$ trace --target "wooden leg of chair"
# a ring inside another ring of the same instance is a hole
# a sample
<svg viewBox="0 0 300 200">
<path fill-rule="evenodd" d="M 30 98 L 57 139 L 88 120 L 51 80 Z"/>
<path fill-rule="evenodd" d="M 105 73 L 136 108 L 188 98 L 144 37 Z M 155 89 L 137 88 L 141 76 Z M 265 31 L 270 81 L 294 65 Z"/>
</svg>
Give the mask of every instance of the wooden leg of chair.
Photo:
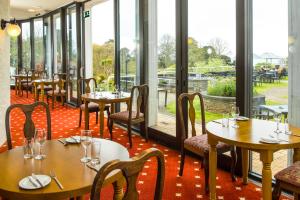
<svg viewBox="0 0 300 200">
<path fill-rule="evenodd" d="M 235 170 L 236 165 L 237 161 L 237 157 L 236 150 L 235 146 L 230 147 L 232 148 L 230 152 L 231 154 L 231 177 L 233 182 L 236 181 Z"/>
<path fill-rule="evenodd" d="M 79 126 L 77 127 L 81 127 L 82 115 L 82 110 L 80 108 L 79 119 Z"/>
<path fill-rule="evenodd" d="M 132 132 L 131 134 L 132 131 L 131 124 L 128 124 L 127 131 L 128 129 L 128 134 L 130 146 L 131 149 L 132 147 L 132 134 L 131 136 Z"/>
<path fill-rule="evenodd" d="M 98 124 L 98 122 L 99 112 L 97 110 L 96 115 L 96 124 Z"/>
<path fill-rule="evenodd" d="M 61 95 L 62 106 L 64 106 L 64 100 L 65 102 L 64 98 L 64 97 L 65 96 Z"/>
<path fill-rule="evenodd" d="M 146 140 L 148 143 L 148 129 L 146 121 L 144 121 L 143 124 L 145 135 Z"/>
<path fill-rule="evenodd" d="M 280 181 L 276 180 L 276 183 L 273 190 L 272 195 L 272 200 L 279 200 L 281 193 Z"/>
<path fill-rule="evenodd" d="M 113 121 L 111 118 L 109 121 L 109 127 L 110 139 L 113 140 L 113 135 L 112 131 L 113 127 Z"/>
<path fill-rule="evenodd" d="M 52 94 L 52 109 L 54 109 L 54 104 L 56 97 L 55 98 L 54 94 Z"/>
<path fill-rule="evenodd" d="M 110 122 L 110 112 L 109 108 L 106 109 L 107 115 L 107 126 L 108 128 L 110 124 L 109 120 Z"/>
<path fill-rule="evenodd" d="M 208 194 L 209 192 L 209 155 L 208 153 L 204 155 L 203 164 L 204 162 L 205 181 L 205 193 Z"/>
<path fill-rule="evenodd" d="M 181 153 L 180 168 L 179 172 L 179 176 L 182 176 L 183 174 L 184 165 L 185 159 L 185 152 L 183 147 L 182 146 Z"/>
</svg>

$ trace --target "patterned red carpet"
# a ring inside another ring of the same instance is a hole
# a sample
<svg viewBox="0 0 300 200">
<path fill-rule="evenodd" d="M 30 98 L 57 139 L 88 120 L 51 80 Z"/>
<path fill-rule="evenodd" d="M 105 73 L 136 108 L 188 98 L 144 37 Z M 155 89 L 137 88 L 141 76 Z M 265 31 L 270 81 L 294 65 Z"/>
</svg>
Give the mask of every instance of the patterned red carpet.
<svg viewBox="0 0 300 200">
<path fill-rule="evenodd" d="M 164 152 L 166 161 L 166 175 L 163 199 L 169 200 L 178 199 L 190 200 L 195 199 L 209 199 L 204 190 L 204 171 L 200 167 L 199 161 L 188 156 L 186 158 L 184 173 L 184 177 L 178 177 L 179 161 L 180 159 L 178 151 L 172 150 L 153 141 L 147 143 L 139 136 L 133 136 L 133 148 L 129 150 L 131 157 L 150 147 L 156 147 Z M 218 199 L 233 200 L 252 200 L 261 199 L 261 188 L 251 183 L 246 186 L 242 185 L 240 178 L 235 184 L 231 182 L 230 174 L 218 169 L 217 192 Z M 78 135 L 80 131 L 78 127 L 79 110 L 77 109 L 66 107 L 62 107 L 61 104 L 57 104 L 54 110 L 51 109 L 52 129 L 52 137 L 55 138 L 67 137 L 71 135 Z M 153 199 L 154 184 L 156 171 L 155 167 L 156 165 L 154 160 L 147 163 L 143 171 L 140 175 L 138 183 L 138 188 L 141 195 L 139 199 L 148 200 Z M 11 122 L 12 128 L 11 127 L 13 142 L 14 146 L 22 145 L 23 141 L 22 130 L 23 129 L 24 115 L 18 110 L 14 110 L 12 114 Z M 127 133 L 123 129 L 115 128 L 114 132 L 115 141 L 129 148 Z M 45 122 L 45 114 L 39 108 L 34 114 L 34 120 L 37 127 L 46 127 Z M 25 104 L 32 103 L 33 99 L 31 94 L 29 98 L 16 96 L 13 90 L 11 93 L 11 104 L 20 103 Z M 95 115 L 91 115 L 90 128 L 94 130 L 95 136 L 99 136 L 99 127 L 95 123 Z M 109 199 L 108 197 L 113 190 L 107 188 L 103 199 Z M 104 136 L 108 138 L 109 134 L 106 126 Z M 6 150 L 6 144 L 0 148 L 0 152 Z M 82 127 L 85 125 L 83 120 Z"/>
</svg>

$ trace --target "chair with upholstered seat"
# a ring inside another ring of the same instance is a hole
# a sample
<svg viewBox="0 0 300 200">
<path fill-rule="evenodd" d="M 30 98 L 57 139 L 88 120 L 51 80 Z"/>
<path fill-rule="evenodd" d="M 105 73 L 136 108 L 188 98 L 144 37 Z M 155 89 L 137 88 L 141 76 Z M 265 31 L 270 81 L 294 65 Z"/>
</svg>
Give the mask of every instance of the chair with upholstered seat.
<svg viewBox="0 0 300 200">
<path fill-rule="evenodd" d="M 35 131 L 35 127 L 34 123 L 32 119 L 32 114 L 36 107 L 41 107 L 45 108 L 47 123 L 47 139 L 51 141 L 51 119 L 49 107 L 46 103 L 42 102 L 34 102 L 36 103 L 24 105 L 26 104 L 16 104 L 9 106 L 6 112 L 5 124 L 6 128 L 7 143 L 8 149 L 12 149 L 12 144 L 10 126 L 10 114 L 13 109 L 19 108 L 24 113 L 25 117 L 25 121 L 23 130 L 25 138 L 29 140 L 33 139 L 34 137 Z"/>
<path fill-rule="evenodd" d="M 124 200 L 138 200 L 140 195 L 136 188 L 138 175 L 142 170 L 146 162 L 151 158 L 156 158 L 157 162 L 157 168 L 156 183 L 154 195 L 154 200 L 161 200 L 163 191 L 165 174 L 165 168 L 164 157 L 163 153 L 159 150 L 154 148 L 145 150 L 137 156 L 133 157 L 130 161 L 124 161 L 114 160 L 107 163 L 99 170 L 94 180 L 91 193 L 91 200 L 99 200 L 102 186 L 105 180 L 110 173 L 115 170 L 120 170 L 126 180 L 125 183 L 126 183 L 124 195 L 122 198 Z M 114 194 L 114 199 L 116 199 L 116 190 Z"/>
<path fill-rule="evenodd" d="M 178 99 L 178 103 L 179 115 L 181 130 L 181 158 L 179 174 L 181 177 L 183 174 L 185 155 L 186 151 L 191 152 L 201 157 L 204 162 L 200 165 L 204 167 L 205 177 L 205 190 L 207 194 L 209 190 L 208 179 L 209 181 L 209 145 L 207 139 L 205 119 L 204 101 L 202 96 L 199 92 L 190 94 L 186 93 L 181 94 Z M 231 176 L 233 181 L 237 180 L 236 179 L 234 173 L 237 160 L 236 152 L 234 146 L 231 146 L 224 143 L 218 143 L 217 148 L 218 155 L 230 151 L 231 153 Z M 200 106 L 202 135 L 197 135 L 196 132 L 195 121 L 196 123 L 196 111 L 194 105 L 195 97 L 199 98 Z M 188 116 L 190 120 L 191 130 L 191 136 L 190 138 L 188 132 L 189 128 L 185 125 L 184 121 L 185 115 L 184 117 L 183 110 L 184 100 L 187 100 L 189 107 L 188 112 Z"/>
<path fill-rule="evenodd" d="M 281 193 L 281 191 L 282 189 L 293 192 L 294 194 L 294 199 L 296 200 L 300 200 L 300 161 L 298 161 L 296 162 L 290 166 L 288 168 L 284 169 L 276 174 L 275 175 L 276 183 L 273 191 L 272 198 L 274 200 L 279 200 Z"/>
<path fill-rule="evenodd" d="M 54 104 L 57 99 L 59 96 L 62 103 L 62 105 L 64 105 L 66 98 L 66 90 L 64 89 L 64 85 L 65 81 L 62 76 L 55 76 L 54 74 L 52 81 L 51 87 L 52 89 L 46 93 L 47 97 L 47 102 L 49 105 L 49 97 L 52 97 L 52 109 L 54 109 Z"/>
<path fill-rule="evenodd" d="M 130 147 L 132 147 L 131 126 L 133 125 L 142 123 L 144 126 L 145 135 L 147 142 L 148 140 L 148 132 L 146 122 L 147 122 L 146 118 L 148 98 L 149 90 L 148 85 L 143 85 L 139 86 L 133 86 L 132 90 L 131 91 L 131 95 L 130 102 L 126 111 L 122 111 L 117 113 L 111 114 L 109 120 L 109 130 L 111 137 L 112 140 L 113 136 L 113 131 L 112 133 L 113 126 L 113 122 L 116 121 L 122 123 L 127 124 L 128 135 L 129 139 Z M 136 111 L 133 110 L 134 103 L 136 103 Z M 135 92 L 137 92 L 136 99 L 135 98 Z"/>
<path fill-rule="evenodd" d="M 91 91 L 91 84 L 93 84 L 93 88 L 97 88 L 96 78 L 88 78 L 86 79 L 82 78 L 78 80 L 78 88 L 79 96 L 83 95 L 82 94 L 82 90 L 84 87 L 84 92 L 86 93 L 90 93 Z M 98 114 L 100 110 L 99 111 L 99 106 L 98 104 L 93 102 L 89 102 L 88 105 L 88 113 L 96 113 L 96 125 L 98 122 Z M 85 108 L 85 104 L 82 103 L 80 106 L 79 123 L 79 127 L 81 127 L 82 117 L 82 113 L 84 112 Z M 107 126 L 109 125 L 110 107 L 111 106 L 107 105 L 106 104 L 105 109 L 107 113 Z"/>
</svg>

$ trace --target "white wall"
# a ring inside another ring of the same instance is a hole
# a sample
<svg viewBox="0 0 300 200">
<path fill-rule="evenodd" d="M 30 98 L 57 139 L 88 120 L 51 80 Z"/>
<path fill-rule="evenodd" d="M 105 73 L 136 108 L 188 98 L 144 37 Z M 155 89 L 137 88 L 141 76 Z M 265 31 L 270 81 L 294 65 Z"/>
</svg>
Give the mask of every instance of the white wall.
<svg viewBox="0 0 300 200">
<path fill-rule="evenodd" d="M 289 61 L 288 59 L 289 66 L 288 70 L 289 76 L 289 93 L 288 97 L 289 101 L 289 123 L 295 126 L 300 127 L 300 78 L 299 80 L 300 72 L 300 16 L 300 0 L 289 0 Z"/>
<path fill-rule="evenodd" d="M 0 30 L 0 89 L 1 93 L 0 98 L 0 145 L 2 145 L 6 139 L 5 134 L 5 112 L 6 108 L 10 105 L 10 43 L 9 38 L 6 32 L 7 31 L 4 31 Z M 0 0 L 0 20 L 3 19 L 8 20 L 10 15 L 10 0 Z"/>
</svg>

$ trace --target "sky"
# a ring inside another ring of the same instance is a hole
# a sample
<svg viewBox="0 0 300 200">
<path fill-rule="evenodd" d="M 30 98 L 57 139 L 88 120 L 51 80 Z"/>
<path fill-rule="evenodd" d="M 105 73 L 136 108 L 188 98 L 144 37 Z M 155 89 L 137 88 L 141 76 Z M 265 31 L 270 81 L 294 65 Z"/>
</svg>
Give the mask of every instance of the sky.
<svg viewBox="0 0 300 200">
<path fill-rule="evenodd" d="M 189 36 L 194 38 L 199 42 L 201 46 L 207 45 L 211 39 L 219 37 L 228 44 L 228 56 L 235 57 L 236 49 L 236 27 L 235 0 L 189 0 L 189 12 L 188 16 Z M 253 43 L 254 53 L 259 55 L 267 52 L 271 52 L 279 56 L 288 56 L 288 0 L 253 0 Z M 98 44 L 102 44 L 109 39 L 115 38 L 114 37 L 113 0 L 110 0 L 93 7 L 92 12 L 93 42 Z M 135 39 L 136 29 L 135 20 L 136 18 L 135 7 L 136 9 L 135 0 L 120 0 L 120 9 L 121 48 L 126 46 L 132 50 L 135 48 Z M 175 0 L 158 0 L 157 3 L 158 38 L 161 38 L 165 33 L 175 37 Z"/>
</svg>

